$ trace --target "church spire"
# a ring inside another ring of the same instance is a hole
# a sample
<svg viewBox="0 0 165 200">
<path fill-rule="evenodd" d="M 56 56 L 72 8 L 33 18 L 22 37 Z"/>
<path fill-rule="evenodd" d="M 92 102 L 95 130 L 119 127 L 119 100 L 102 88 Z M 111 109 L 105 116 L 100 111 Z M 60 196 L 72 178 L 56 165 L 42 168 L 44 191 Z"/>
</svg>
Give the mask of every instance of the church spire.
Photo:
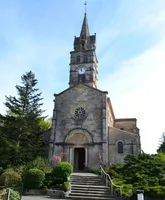
<svg viewBox="0 0 165 200">
<path fill-rule="evenodd" d="M 88 39 L 90 37 L 88 24 L 87 17 L 87 15 L 85 11 L 84 18 L 81 31 L 80 36 L 81 39 Z"/>
</svg>

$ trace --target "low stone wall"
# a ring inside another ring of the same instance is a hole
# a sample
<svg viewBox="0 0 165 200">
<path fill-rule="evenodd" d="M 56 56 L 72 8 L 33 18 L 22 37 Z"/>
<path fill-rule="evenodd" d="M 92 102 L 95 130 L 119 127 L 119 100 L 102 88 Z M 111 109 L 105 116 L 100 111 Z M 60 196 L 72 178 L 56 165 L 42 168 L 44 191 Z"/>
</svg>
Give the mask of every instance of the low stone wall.
<svg viewBox="0 0 165 200">
<path fill-rule="evenodd" d="M 144 195 L 144 200 L 165 200 L 165 196 L 164 198 L 153 198 L 145 196 Z"/>
<path fill-rule="evenodd" d="M 46 195 L 52 197 L 63 198 L 67 196 L 68 194 L 68 192 L 65 192 L 61 190 L 54 190 L 48 189 L 50 190 L 38 189 L 29 189 L 31 190 L 26 190 L 24 191 L 24 195 L 35 195 L 33 196 L 38 195 Z"/>
</svg>

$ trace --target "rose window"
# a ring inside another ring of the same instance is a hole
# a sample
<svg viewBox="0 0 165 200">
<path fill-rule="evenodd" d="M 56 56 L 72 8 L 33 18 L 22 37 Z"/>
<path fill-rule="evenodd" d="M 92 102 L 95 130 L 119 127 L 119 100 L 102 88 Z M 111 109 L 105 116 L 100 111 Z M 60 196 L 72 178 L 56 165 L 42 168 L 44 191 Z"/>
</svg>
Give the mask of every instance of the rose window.
<svg viewBox="0 0 165 200">
<path fill-rule="evenodd" d="M 78 118 L 84 118 L 86 115 L 85 109 L 82 107 L 78 107 L 75 111 L 75 116 Z"/>
</svg>

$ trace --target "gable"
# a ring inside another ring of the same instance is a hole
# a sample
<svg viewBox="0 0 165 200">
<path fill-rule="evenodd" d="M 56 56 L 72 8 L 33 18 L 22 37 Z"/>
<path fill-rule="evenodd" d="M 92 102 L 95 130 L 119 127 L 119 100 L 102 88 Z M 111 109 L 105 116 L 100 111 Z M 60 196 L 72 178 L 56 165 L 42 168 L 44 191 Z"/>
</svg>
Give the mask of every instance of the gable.
<svg viewBox="0 0 165 200">
<path fill-rule="evenodd" d="M 59 96 L 63 96 L 76 91 L 82 92 L 86 91 L 95 93 L 96 94 L 108 94 L 108 92 L 106 91 L 102 91 L 93 87 L 91 87 L 82 83 L 81 83 L 79 84 L 78 84 L 65 90 L 60 93 L 56 94 L 54 94 L 55 97 Z"/>
</svg>

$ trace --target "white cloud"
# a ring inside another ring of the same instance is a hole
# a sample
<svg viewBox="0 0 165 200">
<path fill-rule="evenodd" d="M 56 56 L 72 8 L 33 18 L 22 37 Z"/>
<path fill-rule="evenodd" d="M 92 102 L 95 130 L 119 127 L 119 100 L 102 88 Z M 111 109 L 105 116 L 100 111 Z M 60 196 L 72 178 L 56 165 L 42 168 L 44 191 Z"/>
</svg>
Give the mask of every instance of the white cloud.
<svg viewBox="0 0 165 200">
<path fill-rule="evenodd" d="M 118 12 L 121 20 L 113 19 L 118 22 L 112 27 L 117 30 L 114 31 L 116 38 L 112 35 L 101 33 L 104 37 L 100 37 L 100 43 L 105 43 L 109 45 L 106 41 L 111 40 L 120 40 L 120 37 L 124 34 L 129 34 L 130 38 L 132 33 L 135 34 L 137 33 L 144 34 L 142 37 L 149 41 L 151 40 L 149 49 L 143 49 L 143 53 L 137 53 L 137 56 L 129 55 L 130 59 L 128 60 L 116 61 L 119 65 L 105 76 L 99 81 L 101 89 L 108 91 L 110 96 L 116 117 L 121 118 L 133 117 L 137 118 L 138 127 L 140 128 L 141 141 L 143 150 L 148 153 L 155 153 L 158 146 L 161 135 L 165 130 L 164 118 L 165 112 L 165 95 L 164 91 L 165 81 L 165 40 L 164 36 L 165 32 L 165 16 L 164 12 L 165 6 L 165 1 L 157 0 L 147 5 L 144 1 L 139 1 L 133 4 L 132 3 L 128 6 L 128 1 L 122 1 L 125 3 L 120 5 Z M 108 72 L 107 65 L 111 65 L 109 60 L 112 60 L 113 52 L 113 48 L 110 47 L 99 61 L 101 67 L 106 67 L 106 72 Z"/>
<path fill-rule="evenodd" d="M 141 130 L 141 134 L 142 148 L 145 152 L 150 153 L 156 152 L 158 142 L 162 132 L 165 131 L 164 117 L 165 113 L 165 95 L 164 91 L 165 81 L 165 56 L 165 43 L 162 39 L 158 44 L 151 48 L 145 51 L 139 56 L 130 60 L 123 62 L 120 66 L 114 73 L 108 75 L 101 81 L 101 88 L 107 89 L 111 98 L 115 113 L 117 118 L 123 117 L 136 117 L 138 120 L 138 125 Z"/>
</svg>

